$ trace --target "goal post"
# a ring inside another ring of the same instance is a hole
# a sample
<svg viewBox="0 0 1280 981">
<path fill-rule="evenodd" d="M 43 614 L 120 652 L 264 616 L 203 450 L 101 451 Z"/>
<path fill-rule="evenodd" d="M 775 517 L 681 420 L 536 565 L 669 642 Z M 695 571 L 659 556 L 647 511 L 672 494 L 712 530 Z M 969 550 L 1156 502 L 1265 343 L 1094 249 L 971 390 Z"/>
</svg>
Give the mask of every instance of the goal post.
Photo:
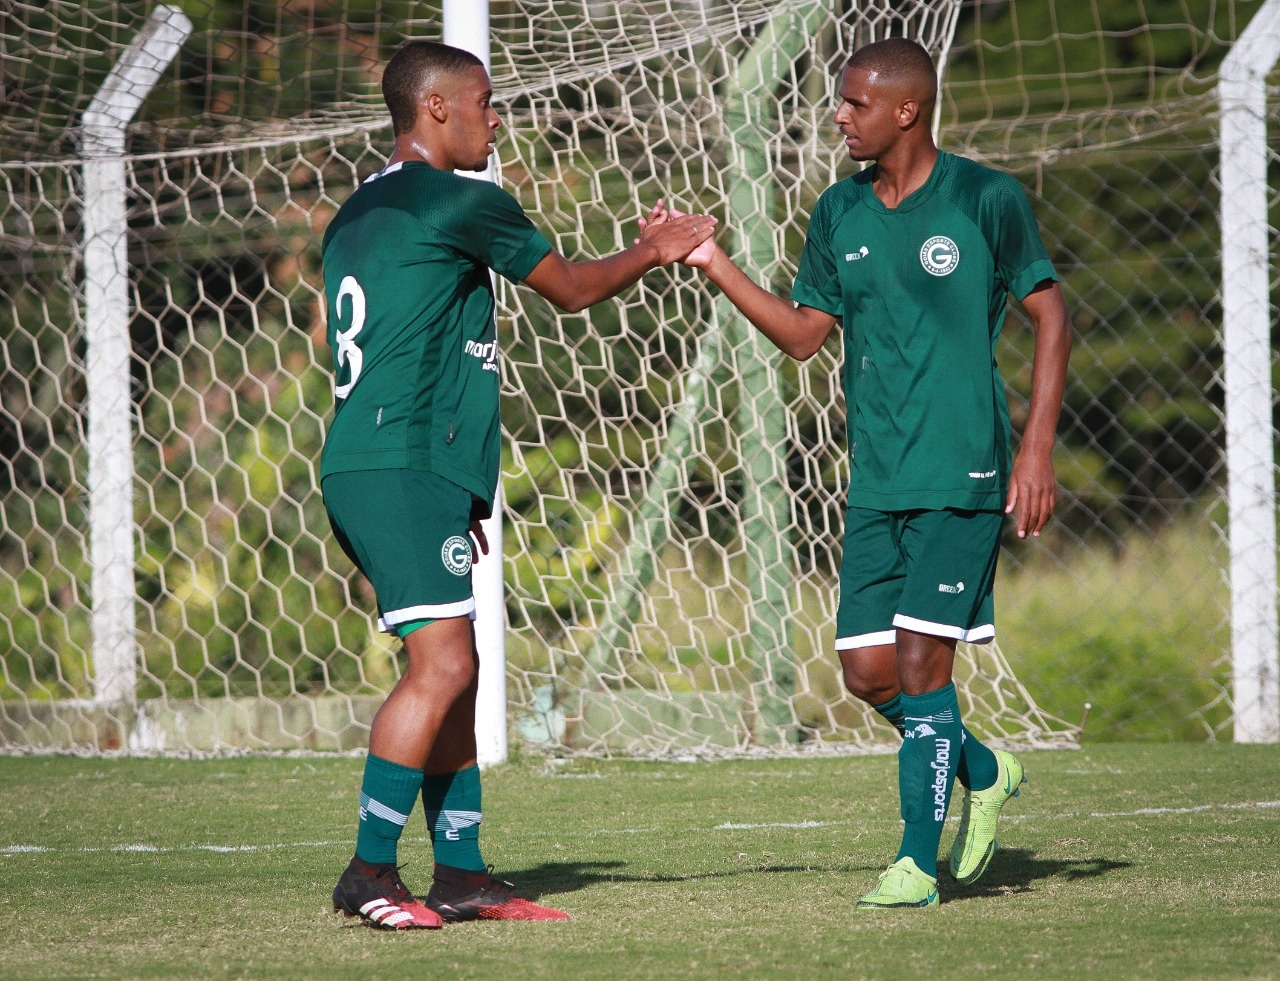
<svg viewBox="0 0 1280 981">
<path fill-rule="evenodd" d="M 1280 59 L 1280 0 L 1267 0 L 1223 62 L 1217 91 L 1221 107 L 1221 168 L 1223 349 L 1230 542 L 1234 715 L 1234 737 L 1237 742 L 1280 743 L 1280 666 L 1277 619 L 1276 492 L 1273 413 L 1271 282 L 1268 164 L 1267 77 Z"/>
<path fill-rule="evenodd" d="M 503 544 L 504 523 L 501 485 L 496 490 L 491 515 L 480 524 L 490 551 L 488 555 L 478 555 L 473 566 L 472 580 L 476 604 L 475 635 L 479 661 L 475 723 L 478 765 L 485 767 L 503 763 L 508 757 L 508 703 L 506 693 L 505 616 Z M 487 70 L 491 70 L 489 0 L 444 0 L 442 15 L 444 42 L 471 52 L 480 58 Z M 465 176 L 494 181 L 495 175 L 491 160 L 483 174 L 460 172 Z"/>
<path fill-rule="evenodd" d="M 536 746 L 564 751 L 651 753 L 866 748 L 884 735 L 835 688 L 823 641 L 835 552 L 829 517 L 840 509 L 841 437 L 826 417 L 838 395 L 836 357 L 822 359 L 817 383 L 780 363 L 739 316 L 691 275 L 674 268 L 585 316 L 563 315 L 499 282 L 501 328 L 510 340 L 503 395 L 509 439 L 500 507 L 487 528 L 494 552 L 475 566 L 482 682 L 476 733 L 483 764 L 506 758 L 508 727 Z M 140 422 L 133 444 L 131 475 L 137 566 L 126 574 L 139 624 L 123 671 L 95 645 L 88 677 L 123 698 L 122 733 L 104 737 L 90 709 L 67 722 L 68 699 L 22 702 L 27 731 L 58 744 L 89 727 L 92 740 L 141 752 L 359 746 L 374 708 L 399 671 L 385 641 L 352 629 L 372 598 L 327 541 L 313 479 L 330 386 L 316 338 L 322 306 L 316 247 L 325 222 L 358 179 L 385 160 L 386 123 L 369 86 L 361 104 L 294 128 L 132 157 L 114 181 L 131 196 L 142 253 L 130 252 L 139 304 L 130 333 L 116 327 L 115 344 L 134 333 L 135 350 L 116 366 L 113 383 L 127 391 L 139 363 L 137 324 L 155 325 L 144 395 L 114 399 Z M 440 7 L 443 37 L 491 62 L 497 97 L 509 110 L 501 174 L 564 253 L 583 259 L 626 245 L 622 230 L 656 196 L 724 215 L 726 241 L 756 279 L 782 281 L 794 271 L 797 224 L 836 168 L 824 128 L 839 67 L 855 45 L 894 33 L 919 37 L 942 63 L 955 26 L 960 0 L 883 0 L 855 5 L 847 17 L 819 0 L 546 4 L 528 29 L 506 7 L 495 25 L 486 4 L 449 1 Z M 1042 716 L 1022 691 L 975 701 L 1005 715 L 996 728 L 1015 739 L 1069 741 L 1069 729 Z M 257 293 L 247 334 L 231 316 L 240 294 L 211 307 L 217 268 L 262 249 Z M 801 463 L 818 482 L 800 495 L 793 483 L 795 436 L 816 427 L 828 436 Z M 973 687 L 1017 684 L 971 657 Z M 794 569 L 807 552 L 812 567 L 798 580 Z"/>
<path fill-rule="evenodd" d="M 129 276 L 127 246 L 125 156 L 127 127 L 192 30 L 192 23 L 179 8 L 161 5 L 155 8 L 142 30 L 122 55 L 81 118 L 83 165 L 84 324 L 87 403 L 88 483 L 92 580 L 92 652 L 94 700 L 104 706 L 128 709 L 136 702 L 137 655 L 134 518 L 129 332 Z"/>
</svg>

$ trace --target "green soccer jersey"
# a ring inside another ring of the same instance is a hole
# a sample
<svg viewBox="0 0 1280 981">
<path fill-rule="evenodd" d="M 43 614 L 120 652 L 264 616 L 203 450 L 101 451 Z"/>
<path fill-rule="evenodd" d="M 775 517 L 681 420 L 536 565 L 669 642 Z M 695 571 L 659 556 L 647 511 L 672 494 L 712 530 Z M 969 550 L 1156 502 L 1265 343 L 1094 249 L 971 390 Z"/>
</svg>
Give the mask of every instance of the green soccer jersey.
<svg viewBox="0 0 1280 981">
<path fill-rule="evenodd" d="M 492 270 L 515 282 L 524 279 L 552 248 L 511 195 L 491 183 L 440 171 L 421 161 L 395 164 L 366 181 L 339 210 L 323 236 L 323 265 L 328 318 L 327 338 L 334 358 L 335 408 L 322 455 L 321 476 L 340 471 L 404 468 L 437 473 L 491 504 L 496 487 L 500 462 L 499 375 Z"/>
<path fill-rule="evenodd" d="M 815 206 L 791 299 L 842 319 L 850 469 L 849 505 L 888 511 L 918 509 L 999 509 L 1004 505 L 1011 465 L 1009 414 L 995 353 L 1010 291 L 1020 300 L 1045 280 L 1056 280 L 1023 189 L 1013 177 L 943 151 L 926 183 L 891 210 L 873 193 L 874 166 L 827 189 Z"/>
</svg>

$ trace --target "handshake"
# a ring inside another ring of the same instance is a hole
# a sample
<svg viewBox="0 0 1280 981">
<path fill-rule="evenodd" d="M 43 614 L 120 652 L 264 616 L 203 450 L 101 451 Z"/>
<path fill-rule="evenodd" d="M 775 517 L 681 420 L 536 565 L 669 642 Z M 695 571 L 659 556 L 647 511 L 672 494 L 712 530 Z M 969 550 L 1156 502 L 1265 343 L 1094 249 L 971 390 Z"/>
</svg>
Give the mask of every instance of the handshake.
<svg viewBox="0 0 1280 981">
<path fill-rule="evenodd" d="M 707 269 L 720 250 L 714 239 L 718 218 L 703 214 L 687 214 L 665 204 L 660 197 L 647 215 L 637 219 L 641 234 L 633 240 L 636 246 L 646 242 L 657 248 L 662 266 L 677 261 L 691 267 Z"/>
</svg>

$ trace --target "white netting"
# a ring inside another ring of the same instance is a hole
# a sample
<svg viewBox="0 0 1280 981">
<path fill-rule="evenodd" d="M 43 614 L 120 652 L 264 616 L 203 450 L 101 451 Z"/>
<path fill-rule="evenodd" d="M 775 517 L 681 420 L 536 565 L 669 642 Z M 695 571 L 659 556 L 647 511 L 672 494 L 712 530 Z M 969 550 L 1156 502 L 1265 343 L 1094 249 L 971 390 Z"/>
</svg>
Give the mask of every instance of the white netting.
<svg viewBox="0 0 1280 981">
<path fill-rule="evenodd" d="M 1002 647 L 968 649 L 958 671 L 976 729 L 1024 743 L 1060 739 L 1091 700 L 1090 733 L 1139 737 L 1217 736 L 1230 721 L 1222 544 L 1216 522 L 1222 484 L 1213 82 L 1217 65 L 1257 3 L 1181 3 L 1176 23 L 1122 5 L 883 2 L 539 2 L 493 3 L 493 77 L 503 114 L 499 177 L 567 256 L 584 259 L 626 246 L 639 211 L 659 195 L 722 215 L 726 240 L 757 277 L 788 287 L 812 201 L 849 168 L 831 126 L 835 77 L 853 45 L 904 32 L 947 54 L 941 144 L 1019 174 L 1031 194 L 1079 328 L 1058 464 L 1065 497 L 1053 530 L 1034 546 L 1009 543 L 997 598 Z M 393 645 L 373 632 L 371 595 L 332 542 L 316 488 L 316 463 L 331 399 L 317 246 L 328 218 L 391 146 L 376 73 L 404 37 L 441 37 L 439 4 L 389 0 L 182 3 L 196 29 L 129 129 L 127 161 L 139 659 L 135 709 L 95 703 L 89 609 L 78 119 L 153 4 L 56 2 L 4 6 L 0 182 L 3 502 L 0 536 L 0 745 L 194 748 L 359 746 L 373 709 L 398 674 Z M 831 652 L 844 461 L 838 344 L 799 367 L 770 351 L 688 270 L 674 269 L 584 314 L 562 315 L 526 289 L 502 288 L 508 647 L 513 732 L 536 744 L 598 752 L 738 751 L 751 746 L 871 747 L 889 734 L 842 692 Z M 1029 383 L 1029 332 L 1013 314 L 1002 358 L 1017 428 Z"/>
</svg>

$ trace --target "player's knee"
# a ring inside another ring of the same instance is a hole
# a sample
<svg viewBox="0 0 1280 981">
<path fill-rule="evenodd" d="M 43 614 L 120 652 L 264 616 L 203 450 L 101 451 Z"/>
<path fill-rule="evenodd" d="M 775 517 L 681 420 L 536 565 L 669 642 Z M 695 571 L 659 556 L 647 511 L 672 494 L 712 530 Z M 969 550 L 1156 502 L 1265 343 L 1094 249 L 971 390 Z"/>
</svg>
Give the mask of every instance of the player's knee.
<svg viewBox="0 0 1280 981">
<path fill-rule="evenodd" d="M 468 642 L 439 642 L 425 649 L 410 651 L 409 669 L 401 680 L 436 698 L 442 698 L 451 703 L 476 689 L 478 678 L 478 657 L 468 638 Z"/>
<path fill-rule="evenodd" d="M 472 651 L 459 650 L 443 652 L 433 662 L 431 676 L 426 680 L 433 688 L 455 700 L 475 690 L 478 680 L 478 664 Z"/>
<path fill-rule="evenodd" d="M 876 672 L 869 672 L 864 665 L 845 663 L 843 667 L 843 680 L 846 688 L 854 697 L 873 705 L 879 705 L 891 699 L 897 690 L 896 679 L 882 677 Z"/>
<path fill-rule="evenodd" d="M 899 685 L 896 652 L 894 645 L 875 645 L 838 651 L 845 687 L 852 695 L 872 705 L 880 705 L 892 699 L 897 694 Z"/>
</svg>

